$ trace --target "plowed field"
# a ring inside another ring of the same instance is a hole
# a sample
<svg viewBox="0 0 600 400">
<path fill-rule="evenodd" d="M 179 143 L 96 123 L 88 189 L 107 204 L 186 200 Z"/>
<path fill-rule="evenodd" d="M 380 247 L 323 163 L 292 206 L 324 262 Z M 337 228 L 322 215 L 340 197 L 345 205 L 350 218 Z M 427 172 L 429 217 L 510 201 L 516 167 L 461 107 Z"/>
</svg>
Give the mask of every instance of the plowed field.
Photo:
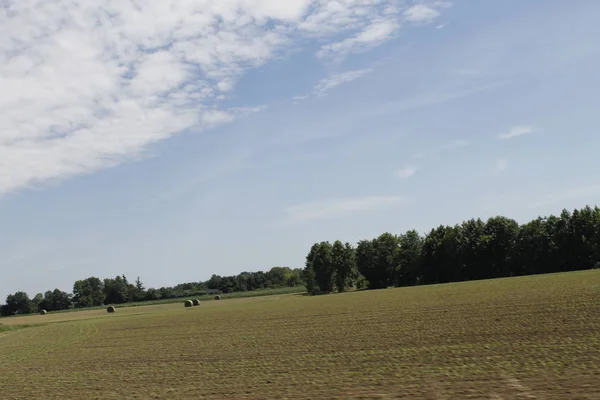
<svg viewBox="0 0 600 400">
<path fill-rule="evenodd" d="M 573 273 L 349 293 L 312 297 L 291 295 L 212 301 L 190 308 L 175 304 L 118 309 L 114 315 L 101 310 L 0 319 L 0 324 L 29 326 L 0 333 L 0 399 L 321 399 L 600 399 L 600 270 Z"/>
</svg>

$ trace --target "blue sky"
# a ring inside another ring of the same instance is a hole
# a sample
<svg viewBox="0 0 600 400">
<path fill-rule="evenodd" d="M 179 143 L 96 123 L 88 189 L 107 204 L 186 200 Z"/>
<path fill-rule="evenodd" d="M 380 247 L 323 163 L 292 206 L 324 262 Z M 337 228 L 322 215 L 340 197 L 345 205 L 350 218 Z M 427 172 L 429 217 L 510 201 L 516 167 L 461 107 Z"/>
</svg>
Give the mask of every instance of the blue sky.
<svg viewBox="0 0 600 400">
<path fill-rule="evenodd" d="M 537 216 L 596 203 L 600 195 L 599 116 L 600 25 L 600 3 L 591 1 L 365 1 L 178 1 L 102 2 L 52 1 L 33 8 L 33 1 L 0 1 L 0 269 L 0 298 L 20 289 L 32 294 L 55 288 L 70 291 L 75 280 L 90 276 L 111 277 L 122 273 L 156 287 L 280 265 L 301 267 L 312 243 L 323 240 L 356 241 L 386 232 L 426 231 L 438 225 L 501 214 L 524 222 Z"/>
</svg>

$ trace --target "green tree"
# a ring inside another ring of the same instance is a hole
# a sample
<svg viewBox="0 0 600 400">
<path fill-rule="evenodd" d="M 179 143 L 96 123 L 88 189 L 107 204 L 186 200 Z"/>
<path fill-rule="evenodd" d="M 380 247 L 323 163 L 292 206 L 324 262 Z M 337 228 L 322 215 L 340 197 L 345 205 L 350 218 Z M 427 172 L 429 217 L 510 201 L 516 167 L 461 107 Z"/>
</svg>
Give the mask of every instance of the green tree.
<svg viewBox="0 0 600 400">
<path fill-rule="evenodd" d="M 325 293 L 333 292 L 334 286 L 334 270 L 331 258 L 331 252 L 332 246 L 328 241 L 314 244 L 306 258 L 306 268 L 308 269 L 307 274 L 314 273 L 314 280 L 320 292 Z"/>
<path fill-rule="evenodd" d="M 331 261 L 334 272 L 335 280 L 335 285 L 338 291 L 339 292 L 343 292 L 353 285 L 353 282 L 357 275 L 355 253 L 354 248 L 349 243 L 343 244 L 339 240 L 334 242 L 331 251 Z"/>
<path fill-rule="evenodd" d="M 32 300 L 33 305 L 34 303 L 35 310 L 39 311 L 42 309 L 46 309 L 42 307 L 41 306 L 44 300 L 44 296 L 42 293 L 38 293 Z"/>
<path fill-rule="evenodd" d="M 482 241 L 484 260 L 488 268 L 487 274 L 485 274 L 485 278 L 494 278 L 508 276 L 512 275 L 514 261 L 513 258 L 515 253 L 519 230 L 519 226 L 516 221 L 504 217 L 498 216 L 489 219 L 486 223 L 483 234 Z"/>
<path fill-rule="evenodd" d="M 395 282 L 397 286 L 404 286 L 415 285 L 420 276 L 423 244 L 424 240 L 417 231 L 413 230 L 412 229 L 399 237 L 399 247 L 398 261 L 399 269 Z"/>
<path fill-rule="evenodd" d="M 84 307 L 99 306 L 104 304 L 104 299 L 105 299 L 103 282 L 98 277 L 91 277 L 87 279 L 75 281 L 73 289 L 73 302 L 76 307 Z"/>
<path fill-rule="evenodd" d="M 400 271 L 399 270 L 399 266 L 400 242 L 398 236 L 385 232 L 373 241 L 375 253 L 375 267 L 379 272 L 381 280 L 378 284 L 378 287 L 386 287 L 394 284 Z"/>
<path fill-rule="evenodd" d="M 131 301 L 131 293 L 130 288 L 126 279 L 122 276 L 117 276 L 113 279 L 107 278 L 104 281 L 104 304 L 120 304 L 125 303 Z"/>
<path fill-rule="evenodd" d="M 356 262 L 357 268 L 360 273 L 367 280 L 369 289 L 374 289 L 386 287 L 388 277 L 388 273 L 377 268 L 376 263 L 376 252 L 374 244 L 374 240 L 363 240 L 358 242 L 355 253 L 356 257 Z"/>
<path fill-rule="evenodd" d="M 2 315 L 29 314 L 35 312 L 36 310 L 35 304 L 33 303 L 25 292 L 21 291 L 8 295 L 6 299 L 6 303 L 2 310 Z"/>
</svg>

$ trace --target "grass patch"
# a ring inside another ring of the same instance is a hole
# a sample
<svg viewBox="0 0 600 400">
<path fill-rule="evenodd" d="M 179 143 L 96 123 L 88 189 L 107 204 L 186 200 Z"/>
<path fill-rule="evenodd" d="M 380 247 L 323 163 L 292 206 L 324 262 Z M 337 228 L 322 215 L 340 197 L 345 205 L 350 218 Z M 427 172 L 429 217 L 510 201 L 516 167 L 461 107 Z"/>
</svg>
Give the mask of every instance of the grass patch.
<svg viewBox="0 0 600 400">
<path fill-rule="evenodd" d="M 37 329 L 24 329 L 0 337 L 0 367 L 3 377 L 2 396 L 9 398 L 117 399 L 128 398 L 265 398 L 390 399 L 394 398 L 435 399 L 600 399 L 600 270 L 560 274 L 346 293 L 329 296 L 277 296 L 204 302 L 191 312 L 179 302 L 140 309 L 122 309 L 117 318 L 93 311 L 54 316 L 70 323 L 51 323 Z M 35 371 L 36 386 L 25 383 L 22 371 Z M 31 321 L 48 317 L 32 316 Z"/>
</svg>

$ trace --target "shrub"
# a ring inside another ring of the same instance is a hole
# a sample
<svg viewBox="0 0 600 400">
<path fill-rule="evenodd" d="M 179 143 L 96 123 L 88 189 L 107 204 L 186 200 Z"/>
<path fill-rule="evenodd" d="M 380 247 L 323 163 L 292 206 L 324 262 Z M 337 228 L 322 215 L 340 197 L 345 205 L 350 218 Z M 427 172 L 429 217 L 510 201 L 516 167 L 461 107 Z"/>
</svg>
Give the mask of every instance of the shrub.
<svg viewBox="0 0 600 400">
<path fill-rule="evenodd" d="M 221 300 L 221 296 L 220 295 L 216 295 L 214 299 L 217 300 Z"/>
<path fill-rule="evenodd" d="M 193 306 L 193 302 L 190 300 L 186 300 L 184 303 L 185 307 L 191 307 Z"/>
<path fill-rule="evenodd" d="M 115 308 L 114 306 L 110 306 L 107 308 L 107 312 L 110 313 L 114 313 L 116 309 Z"/>
</svg>

